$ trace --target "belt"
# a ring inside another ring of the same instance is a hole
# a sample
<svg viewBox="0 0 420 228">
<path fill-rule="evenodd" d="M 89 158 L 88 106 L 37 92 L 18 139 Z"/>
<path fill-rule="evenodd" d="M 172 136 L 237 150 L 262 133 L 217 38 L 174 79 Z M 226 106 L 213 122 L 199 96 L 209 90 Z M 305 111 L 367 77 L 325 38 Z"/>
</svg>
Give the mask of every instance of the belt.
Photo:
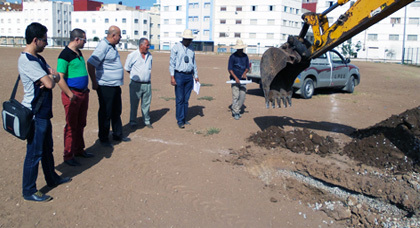
<svg viewBox="0 0 420 228">
<path fill-rule="evenodd" d="M 185 72 L 183 72 L 175 70 L 175 72 L 179 73 L 188 74 L 193 74 L 193 71 Z"/>
<path fill-rule="evenodd" d="M 151 82 L 150 81 L 146 82 L 137 81 L 133 80 L 130 81 L 141 84 L 150 84 Z"/>
<path fill-rule="evenodd" d="M 69 87 L 69 89 L 74 91 L 83 93 L 88 91 L 89 89 L 88 88 L 82 89 L 75 88 L 73 87 Z"/>
</svg>

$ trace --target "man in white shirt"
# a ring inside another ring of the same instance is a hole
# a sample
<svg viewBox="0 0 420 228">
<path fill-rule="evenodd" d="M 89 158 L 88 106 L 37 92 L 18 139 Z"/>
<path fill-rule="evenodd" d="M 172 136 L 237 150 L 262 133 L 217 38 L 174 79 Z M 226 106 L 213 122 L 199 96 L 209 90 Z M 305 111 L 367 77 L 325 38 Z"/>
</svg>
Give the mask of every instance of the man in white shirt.
<svg viewBox="0 0 420 228">
<path fill-rule="evenodd" d="M 149 40 L 145 38 L 141 38 L 139 42 L 139 49 L 129 54 L 124 67 L 127 72 L 130 73 L 130 77 L 131 81 L 129 86 L 130 94 L 130 126 L 134 128 L 137 126 L 137 113 L 140 99 L 141 101 L 141 109 L 144 123 L 147 127 L 152 129 L 153 127 L 150 121 L 149 113 L 152 95 L 151 84 L 152 56 L 150 52 L 148 51 L 150 46 Z"/>
<path fill-rule="evenodd" d="M 179 128 L 184 129 L 186 124 L 187 125 L 191 124 L 187 120 L 189 103 L 188 103 L 193 86 L 193 81 L 199 82 L 195 54 L 193 49 L 190 45 L 195 37 L 190 29 L 186 29 L 183 33 L 181 42 L 177 43 L 172 47 L 170 57 L 169 71 L 171 76 L 171 85 L 175 86 L 176 106 L 176 115 L 177 123 Z"/>
</svg>

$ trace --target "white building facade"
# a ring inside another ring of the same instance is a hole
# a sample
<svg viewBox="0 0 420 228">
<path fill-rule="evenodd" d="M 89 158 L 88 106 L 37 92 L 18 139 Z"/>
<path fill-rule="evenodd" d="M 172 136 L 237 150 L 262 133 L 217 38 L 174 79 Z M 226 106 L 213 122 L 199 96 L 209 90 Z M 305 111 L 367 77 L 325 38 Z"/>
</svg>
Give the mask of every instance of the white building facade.
<svg viewBox="0 0 420 228">
<path fill-rule="evenodd" d="M 136 49 L 138 46 L 138 41 L 143 37 L 150 39 L 150 18 L 149 13 L 133 10 L 125 10 L 121 11 L 74 11 L 72 15 L 72 24 L 73 28 L 79 28 L 85 31 L 88 41 L 85 47 L 96 47 L 98 41 L 106 37 L 109 27 L 113 25 L 118 26 L 121 30 L 121 36 L 122 36 L 119 47 L 123 49 Z"/>
<path fill-rule="evenodd" d="M 24 39 L 26 27 L 33 22 L 38 22 L 44 25 L 48 28 L 48 34 L 47 32 L 49 46 L 66 45 L 69 39 L 69 34 L 71 30 L 71 13 L 73 10 L 73 6 L 68 2 L 57 2 L 36 0 L 34 1 L 23 1 L 23 12 L 4 12 L 0 13 L 0 37 L 14 37 L 21 38 L 19 42 L 23 45 L 27 42 L 21 43 L 23 37 Z M 2 42 L 4 42 L 3 38 Z"/>
<path fill-rule="evenodd" d="M 302 0 L 262 0 L 258 1 L 246 0 L 231 0 L 227 1 L 219 0 L 161 0 L 161 34 L 160 39 L 161 49 L 168 50 L 172 47 L 175 42 L 179 42 L 183 30 L 187 28 L 192 30 L 196 37 L 194 41 L 197 50 L 210 51 L 230 51 L 230 46 L 235 44 L 237 39 L 241 39 L 248 44 L 247 53 L 262 53 L 270 47 L 280 45 L 286 41 L 288 35 L 298 35 L 302 26 L 301 13 Z"/>
<path fill-rule="evenodd" d="M 385 18 L 376 24 L 355 36 L 351 40 L 353 44 L 360 42 L 361 48 L 357 55 L 358 58 L 374 60 L 402 62 L 402 57 L 403 49 L 405 50 L 404 63 L 420 63 L 420 2 L 418 0 L 414 2 Z M 347 4 L 333 11 L 327 15 L 330 23 L 334 22 L 342 14 L 351 6 L 348 2 Z M 318 13 L 322 12 L 330 6 L 334 2 L 322 0 L 318 1 L 317 8 Z M 339 51 L 341 51 L 340 47 L 335 48 Z"/>
</svg>

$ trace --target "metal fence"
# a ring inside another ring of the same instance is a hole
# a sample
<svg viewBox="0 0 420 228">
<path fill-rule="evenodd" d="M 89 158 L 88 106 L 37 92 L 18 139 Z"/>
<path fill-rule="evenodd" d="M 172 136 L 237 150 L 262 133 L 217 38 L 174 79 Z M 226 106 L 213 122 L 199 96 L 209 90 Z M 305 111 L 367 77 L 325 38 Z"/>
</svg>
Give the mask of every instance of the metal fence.
<svg viewBox="0 0 420 228">
<path fill-rule="evenodd" d="M 404 64 L 416 65 L 420 65 L 420 48 L 406 48 L 405 47 Z"/>
</svg>

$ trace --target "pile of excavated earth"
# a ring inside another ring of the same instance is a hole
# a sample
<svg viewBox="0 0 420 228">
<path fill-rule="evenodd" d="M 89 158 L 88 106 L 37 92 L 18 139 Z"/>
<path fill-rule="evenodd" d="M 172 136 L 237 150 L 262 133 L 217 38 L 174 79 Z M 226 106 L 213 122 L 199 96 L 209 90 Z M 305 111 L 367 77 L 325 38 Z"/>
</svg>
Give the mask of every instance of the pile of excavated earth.
<svg viewBox="0 0 420 228">
<path fill-rule="evenodd" d="M 334 221 L 351 227 L 420 227 L 420 106 L 391 117 L 369 128 L 355 131 L 351 135 L 351 141 L 341 145 L 335 141 L 333 137 L 323 137 L 308 129 L 286 131 L 279 127 L 269 127 L 250 136 L 247 140 L 258 147 L 250 145 L 237 151 L 231 151 L 231 158 L 227 161 L 237 165 L 242 165 L 253 170 L 259 170 L 254 174 L 266 182 L 266 186 L 271 188 L 275 194 L 271 200 L 276 203 L 276 197 L 286 196 L 306 203 L 315 210 L 323 210 Z M 259 169 L 251 168 L 259 165 Z"/>
</svg>

